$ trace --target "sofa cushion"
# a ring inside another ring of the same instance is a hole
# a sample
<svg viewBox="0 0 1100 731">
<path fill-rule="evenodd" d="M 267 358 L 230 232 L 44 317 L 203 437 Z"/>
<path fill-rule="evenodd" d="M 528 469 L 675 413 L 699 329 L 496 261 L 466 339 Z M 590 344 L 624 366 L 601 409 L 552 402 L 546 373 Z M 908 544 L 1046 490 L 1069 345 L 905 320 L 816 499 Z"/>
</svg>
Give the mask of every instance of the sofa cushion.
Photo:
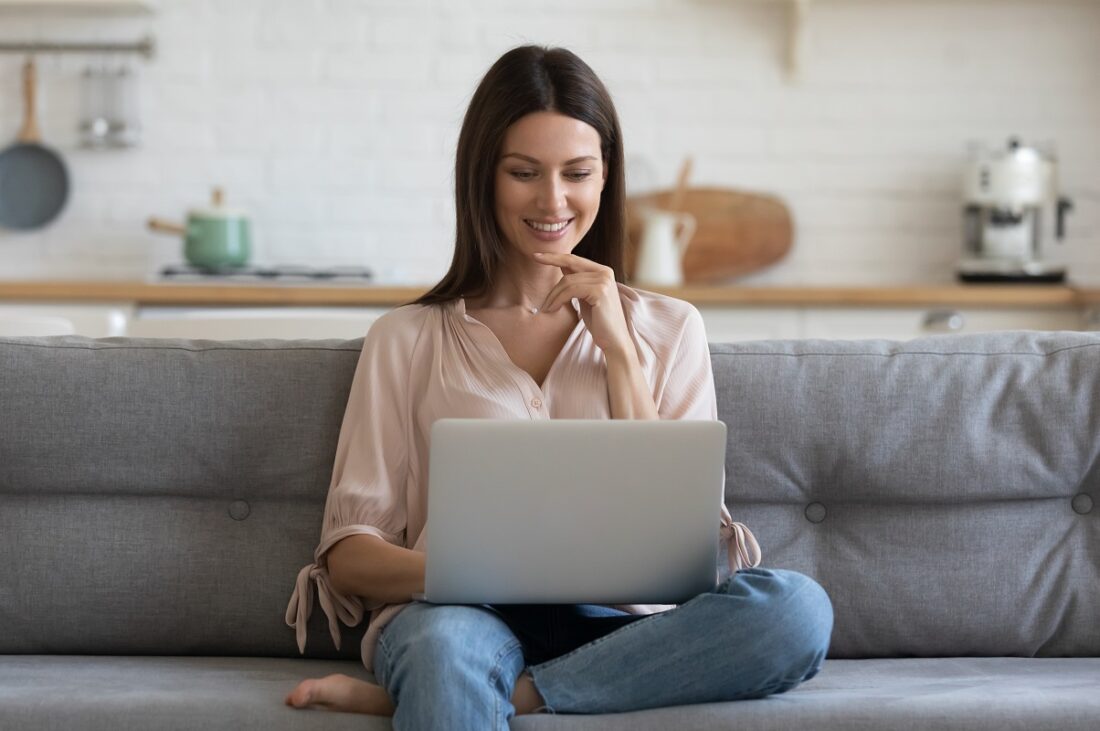
<svg viewBox="0 0 1100 731">
<path fill-rule="evenodd" d="M 276 731 L 282 729 L 391 729 L 388 719 L 358 714 L 295 709 L 285 705 L 284 698 L 303 679 L 342 673 L 374 682 L 358 661 L 231 657 L 130 657 L 33 655 L 29 656 L 0 656 L 0 729 L 80 729 L 84 731 L 152 730 L 207 731 Z"/>
<path fill-rule="evenodd" d="M 801 340 L 711 345 L 720 417 L 728 426 L 726 501 L 734 518 L 751 527 L 761 546 L 764 566 L 793 569 L 815 578 L 830 594 L 836 615 L 829 658 L 935 656 L 1100 656 L 1100 378 L 1100 333 L 1011 332 L 930 337 L 906 342 Z"/>
<path fill-rule="evenodd" d="M 6 557 L 0 579 L 0 653 L 33 653 L 299 656 L 293 630 L 285 625 L 285 611 L 299 569 L 310 562 L 318 540 L 339 430 L 362 341 L 204 341 L 66 337 L 0 339 L 0 555 Z M 342 630 L 341 651 L 335 651 L 322 613 L 316 610 L 309 623 L 308 657 L 358 657 L 364 626 Z"/>
<path fill-rule="evenodd" d="M 1100 680 L 1100 658 L 1040 659 L 1010 658 L 888 659 L 884 660 L 827 660 L 817 676 L 787 692 L 756 700 L 664 708 L 632 713 L 591 716 L 528 715 L 513 720 L 512 729 L 527 731 L 566 729 L 573 731 L 665 731 L 672 728 L 699 731 L 760 731 L 886 729 L 893 731 L 924 731 L 928 729 L 950 729 L 954 731 L 1002 731 L 1009 728 L 1033 731 L 1092 730 L 1100 726 L 1100 697 L 1094 692 Z"/>
<path fill-rule="evenodd" d="M 573 731 L 665 731 L 669 729 L 787 731 L 791 729 L 846 731 L 857 728 L 898 730 L 938 728 L 991 731 L 1013 728 L 1093 731 L 1100 722 L 1100 658 L 1038 659 L 1008 658 L 955 658 L 887 660 L 828 660 L 815 678 L 785 693 L 747 701 L 672 707 L 631 713 L 598 715 L 537 714 L 514 717 L 510 726 L 518 731 L 566 729 Z M 219 731 L 298 729 L 390 729 L 389 718 L 286 707 L 282 699 L 302 679 L 338 672 L 373 681 L 359 664 L 348 661 L 230 658 L 0 656 L 0 728 L 159 729 Z"/>
<path fill-rule="evenodd" d="M 711 345 L 720 419 L 728 424 L 727 505 L 761 542 L 764 566 L 797 570 L 816 579 L 831 595 L 836 613 L 830 658 L 934 656 L 1100 656 L 1100 628 L 1094 620 L 1100 600 L 1100 436 L 1100 334 L 1023 332 L 937 337 L 907 341 L 769 341 Z M 0 653 L 298 656 L 293 632 L 284 625 L 285 608 L 298 570 L 309 562 L 318 537 L 340 424 L 362 341 L 205 341 L 64 337 L 0 339 L 0 555 L 9 556 L 0 575 Z M 363 628 L 342 628 L 342 651 L 335 651 L 316 608 L 309 625 L 308 657 L 357 657 Z"/>
</svg>

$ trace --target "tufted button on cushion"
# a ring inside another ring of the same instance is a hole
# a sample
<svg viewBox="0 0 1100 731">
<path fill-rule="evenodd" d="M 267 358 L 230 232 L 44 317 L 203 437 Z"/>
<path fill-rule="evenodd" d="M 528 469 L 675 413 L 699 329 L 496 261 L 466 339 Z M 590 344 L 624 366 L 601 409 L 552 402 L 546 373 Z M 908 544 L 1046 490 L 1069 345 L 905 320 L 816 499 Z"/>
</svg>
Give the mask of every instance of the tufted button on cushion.
<svg viewBox="0 0 1100 731">
<path fill-rule="evenodd" d="M 248 517 L 250 513 L 250 506 L 246 501 L 238 500 L 231 503 L 229 507 L 229 515 L 235 520 L 242 521 Z"/>
<path fill-rule="evenodd" d="M 1085 493 L 1079 493 L 1072 499 L 1072 507 L 1075 512 L 1083 515 L 1088 513 L 1092 510 L 1093 502 L 1091 496 Z"/>
<path fill-rule="evenodd" d="M 805 509 L 806 518 L 811 522 L 816 523 L 820 523 L 825 519 L 826 513 L 826 508 L 821 502 L 812 502 Z"/>
</svg>

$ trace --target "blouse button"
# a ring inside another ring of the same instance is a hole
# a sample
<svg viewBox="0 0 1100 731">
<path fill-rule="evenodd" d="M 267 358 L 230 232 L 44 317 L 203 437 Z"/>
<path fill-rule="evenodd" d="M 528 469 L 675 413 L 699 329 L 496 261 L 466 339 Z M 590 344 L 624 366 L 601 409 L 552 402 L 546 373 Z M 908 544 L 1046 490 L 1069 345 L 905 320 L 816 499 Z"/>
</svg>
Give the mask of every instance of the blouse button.
<svg viewBox="0 0 1100 731">
<path fill-rule="evenodd" d="M 532 407 L 536 408 L 540 408 L 542 405 L 542 400 L 536 397 L 531 399 L 530 403 Z"/>
</svg>

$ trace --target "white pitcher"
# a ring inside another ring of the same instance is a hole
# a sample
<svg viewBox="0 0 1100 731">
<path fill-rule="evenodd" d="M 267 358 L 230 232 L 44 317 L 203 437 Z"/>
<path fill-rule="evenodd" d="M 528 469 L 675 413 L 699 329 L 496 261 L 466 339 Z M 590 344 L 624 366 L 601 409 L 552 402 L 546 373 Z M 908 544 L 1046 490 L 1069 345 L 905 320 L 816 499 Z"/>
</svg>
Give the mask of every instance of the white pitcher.
<svg viewBox="0 0 1100 731">
<path fill-rule="evenodd" d="M 689 212 L 678 213 L 647 207 L 641 210 L 644 222 L 642 238 L 638 253 L 634 278 L 635 283 L 663 286 L 680 286 L 683 282 L 682 258 L 696 230 L 696 220 Z"/>
</svg>

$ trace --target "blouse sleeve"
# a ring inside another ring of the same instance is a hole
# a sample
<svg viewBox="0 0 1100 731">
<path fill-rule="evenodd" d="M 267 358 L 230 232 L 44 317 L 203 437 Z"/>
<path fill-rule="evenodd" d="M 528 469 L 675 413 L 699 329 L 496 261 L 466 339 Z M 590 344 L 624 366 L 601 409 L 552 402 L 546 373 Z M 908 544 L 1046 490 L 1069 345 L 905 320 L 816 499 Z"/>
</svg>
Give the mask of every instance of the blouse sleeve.
<svg viewBox="0 0 1100 731">
<path fill-rule="evenodd" d="M 380 606 L 353 595 L 345 595 L 333 589 L 327 569 L 326 552 L 343 538 L 357 534 L 374 535 L 394 545 L 403 546 L 406 522 L 405 479 L 408 464 L 407 415 L 408 357 L 402 355 L 404 349 L 388 335 L 390 320 L 384 317 L 374 323 L 366 334 L 351 386 L 338 440 L 332 476 L 325 507 L 320 541 L 315 551 L 313 563 L 301 568 L 286 613 L 286 623 L 295 628 L 299 650 L 304 654 L 308 620 L 312 612 L 314 584 L 317 589 L 318 601 L 327 618 L 334 644 L 339 650 L 341 641 L 337 618 L 350 627 L 358 626 L 365 613 Z"/>
<path fill-rule="evenodd" d="M 691 305 L 678 344 L 667 370 L 666 382 L 661 392 L 658 414 L 661 419 L 717 420 L 717 402 L 709 344 L 701 314 Z M 759 566 L 761 559 L 761 550 L 752 532 L 742 523 L 734 522 L 723 501 L 721 508 L 721 526 L 720 539 L 727 547 L 729 573 L 745 568 Z M 723 467 L 723 485 L 725 482 L 725 472 Z M 725 578 L 720 571 L 720 580 Z"/>
</svg>

